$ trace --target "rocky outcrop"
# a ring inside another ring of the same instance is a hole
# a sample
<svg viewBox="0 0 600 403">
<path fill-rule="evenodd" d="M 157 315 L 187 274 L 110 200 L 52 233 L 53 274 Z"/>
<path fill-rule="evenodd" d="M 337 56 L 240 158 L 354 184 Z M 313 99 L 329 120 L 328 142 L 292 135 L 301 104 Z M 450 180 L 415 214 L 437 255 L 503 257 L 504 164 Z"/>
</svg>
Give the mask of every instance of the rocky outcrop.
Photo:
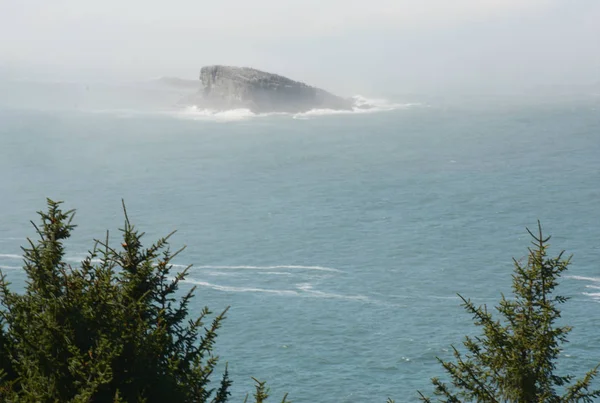
<svg viewBox="0 0 600 403">
<path fill-rule="evenodd" d="M 200 73 L 202 87 L 195 102 L 197 106 L 214 109 L 223 110 L 242 108 L 246 108 L 258 113 L 271 112 L 303 112 L 314 109 L 352 110 L 354 100 L 341 98 L 321 89 L 304 84 L 279 75 L 265 72 L 250 68 L 214 65 L 203 67 Z"/>
</svg>

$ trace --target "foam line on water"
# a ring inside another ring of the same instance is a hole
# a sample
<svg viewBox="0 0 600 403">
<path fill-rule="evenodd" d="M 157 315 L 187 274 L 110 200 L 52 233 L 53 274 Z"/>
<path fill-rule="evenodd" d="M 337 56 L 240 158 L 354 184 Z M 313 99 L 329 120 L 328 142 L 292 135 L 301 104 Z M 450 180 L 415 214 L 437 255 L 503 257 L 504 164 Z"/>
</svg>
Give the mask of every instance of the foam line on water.
<svg viewBox="0 0 600 403">
<path fill-rule="evenodd" d="M 595 277 L 577 276 L 564 276 L 564 278 L 569 279 L 577 280 L 581 281 L 600 282 L 600 277 Z"/>
<path fill-rule="evenodd" d="M 262 293 L 267 293 L 279 295 L 298 295 L 298 292 L 291 290 L 286 290 L 268 289 L 248 287 L 242 287 L 228 286 L 220 285 L 198 280 L 188 279 L 180 281 L 183 283 L 187 283 L 209 288 L 219 291 L 230 292 L 239 292 Z"/>
<path fill-rule="evenodd" d="M 22 259 L 23 257 L 21 255 L 13 254 L 0 254 L 0 258 L 7 259 Z"/>
<path fill-rule="evenodd" d="M 171 264 L 172 267 L 177 268 L 186 268 L 190 265 L 175 264 Z"/>
<path fill-rule="evenodd" d="M 19 266 L 12 266 L 0 265 L 0 269 L 5 270 L 17 270 L 22 268 Z"/>
<path fill-rule="evenodd" d="M 362 295 L 346 295 L 333 293 L 329 293 L 316 290 L 314 290 L 312 285 L 307 283 L 308 284 L 301 284 L 297 285 L 297 289 L 302 291 L 302 292 L 319 298 L 338 299 L 352 300 L 365 301 L 369 301 L 369 297 Z"/>
<path fill-rule="evenodd" d="M 206 265 L 202 266 L 193 266 L 193 268 L 202 269 L 225 270 L 275 270 L 279 269 L 302 270 L 327 271 L 328 272 L 342 272 L 344 271 L 335 268 L 319 266 L 290 265 L 257 266 L 251 265 L 233 265 L 229 266 L 225 265 Z"/>
<path fill-rule="evenodd" d="M 381 296 L 385 298 L 391 298 L 413 300 L 429 299 L 450 300 L 460 300 L 460 297 L 453 295 L 426 295 L 420 294 L 416 295 L 412 294 L 393 294 L 373 293 Z M 482 298 L 475 297 L 471 297 L 472 300 L 477 300 Z"/>
<path fill-rule="evenodd" d="M 214 271 L 206 271 L 208 272 L 203 272 L 204 275 L 219 277 L 231 277 L 235 275 L 236 274 L 232 272 Z"/>
<path fill-rule="evenodd" d="M 297 285 L 297 290 L 273 289 L 269 289 L 253 287 L 247 287 L 229 286 L 216 284 L 194 279 L 181 280 L 182 283 L 186 283 L 213 289 L 219 291 L 241 293 L 265 293 L 286 296 L 292 296 L 309 297 L 331 299 L 339 299 L 359 301 L 369 302 L 369 298 L 367 296 L 359 295 L 345 295 L 333 293 L 329 293 L 316 290 L 313 290 L 311 284 L 303 284 Z"/>
<path fill-rule="evenodd" d="M 64 260 L 68 262 L 80 263 L 86 259 L 86 257 L 85 256 L 79 257 L 73 256 L 75 257 L 65 257 L 65 259 Z M 90 260 L 93 263 L 101 263 L 102 260 L 98 258 L 95 258 Z"/>
<path fill-rule="evenodd" d="M 342 270 L 334 268 L 322 266 L 296 265 L 269 265 L 265 266 L 247 265 L 208 265 L 196 266 L 192 265 L 190 269 L 200 269 L 217 270 L 212 272 L 207 272 L 207 274 L 214 275 L 226 275 L 228 274 L 219 273 L 218 270 L 270 270 L 269 272 L 260 274 L 287 275 L 291 274 L 288 272 L 277 272 L 277 270 L 299 270 L 318 271 L 342 273 Z M 64 261 L 79 263 L 85 259 L 85 256 L 71 256 L 65 258 Z M 6 254 L 0 254 L 0 258 L 4 257 L 8 259 L 21 259 L 22 257 L 18 255 Z M 178 264 L 171 264 L 172 267 L 182 269 L 186 268 L 190 265 Z M 101 259 L 95 258 L 90 261 L 93 263 L 101 263 Z"/>
<path fill-rule="evenodd" d="M 86 259 L 86 256 L 73 256 L 69 257 L 66 257 L 63 259 L 67 262 L 78 263 L 80 263 Z M 172 264 L 170 265 L 174 268 L 185 268 L 189 266 L 190 265 Z M 102 259 L 98 258 L 93 258 L 92 260 L 91 258 L 91 263 L 98 264 L 98 263 L 102 263 Z"/>
</svg>

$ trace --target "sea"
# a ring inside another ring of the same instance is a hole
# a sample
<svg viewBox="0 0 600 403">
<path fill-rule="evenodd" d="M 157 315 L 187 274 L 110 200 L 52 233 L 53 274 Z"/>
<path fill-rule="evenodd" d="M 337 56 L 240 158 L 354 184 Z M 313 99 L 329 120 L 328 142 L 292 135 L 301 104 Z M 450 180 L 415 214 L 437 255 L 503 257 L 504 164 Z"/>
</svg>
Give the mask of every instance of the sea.
<svg viewBox="0 0 600 403">
<path fill-rule="evenodd" d="M 182 91 L 153 85 L 109 85 L 94 83 L 15 81 L 0 83 L 0 268 L 18 291 L 25 286 L 21 247 L 36 234 L 29 220 L 38 221 L 36 212 L 45 209 L 46 198 L 63 201 L 65 209 L 76 208 L 76 229 L 66 245 L 66 260 L 76 266 L 97 239 L 104 239 L 107 230 L 117 248 L 123 221 L 122 199 L 130 217 L 148 244 L 176 229 L 171 248 L 187 247 L 176 259 L 173 272 L 193 264 L 181 290 L 197 287 L 190 315 L 195 316 L 207 305 L 215 314 L 230 306 L 216 345 L 221 371 L 227 361 L 233 382 L 232 401 L 241 401 L 253 388 L 252 377 L 267 381 L 274 402 L 286 393 L 293 402 L 385 402 L 388 396 L 398 402 L 418 402 L 417 391 L 432 392 L 430 378 L 445 374 L 436 358 L 451 359 L 451 345 L 460 348 L 464 336 L 479 334 L 457 294 L 493 309 L 503 293 L 510 298 L 513 258 L 522 259 L 531 245 L 527 227 L 535 231 L 539 220 L 545 234 L 551 235 L 549 254 L 573 254 L 570 269 L 562 276 L 557 293 L 571 298 L 563 307 L 562 323 L 574 326 L 559 360 L 557 372 L 581 375 L 600 361 L 600 97 L 525 101 L 465 98 L 461 100 L 393 98 L 366 99 L 377 106 L 371 111 L 341 113 L 319 110 L 298 114 L 256 115 L 246 110 L 218 112 L 177 105 Z"/>
</svg>

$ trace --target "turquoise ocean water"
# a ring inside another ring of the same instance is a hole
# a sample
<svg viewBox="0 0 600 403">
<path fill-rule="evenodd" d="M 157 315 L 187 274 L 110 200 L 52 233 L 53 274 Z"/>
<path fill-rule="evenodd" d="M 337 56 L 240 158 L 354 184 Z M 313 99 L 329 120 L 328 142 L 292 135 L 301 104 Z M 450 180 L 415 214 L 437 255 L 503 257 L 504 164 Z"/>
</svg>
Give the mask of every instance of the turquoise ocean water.
<svg viewBox="0 0 600 403">
<path fill-rule="evenodd" d="M 600 361 L 600 118 L 598 103 L 529 105 L 521 107 L 488 107 L 416 105 L 370 114 L 248 116 L 242 113 L 208 117 L 193 111 L 161 113 L 152 110 L 79 108 L 77 102 L 57 109 L 46 97 L 34 107 L 15 106 L 5 100 L 0 109 L 0 266 L 18 288 L 24 285 L 19 246 L 34 233 L 29 221 L 50 197 L 78 209 L 76 233 L 68 245 L 68 259 L 75 264 L 108 228 L 116 238 L 122 222 L 121 198 L 125 199 L 132 220 L 144 231 L 148 242 L 177 228 L 172 246 L 188 245 L 177 264 L 194 264 L 185 287 L 198 286 L 195 313 L 207 304 L 215 311 L 232 306 L 216 346 L 223 362 L 227 361 L 234 381 L 234 400 L 239 402 L 252 387 L 251 376 L 267 380 L 276 398 L 288 392 L 294 402 L 384 402 L 389 395 L 399 402 L 416 402 L 416 390 L 430 391 L 429 378 L 443 373 L 434 357 L 448 357 L 450 344 L 460 344 L 463 335 L 474 330 L 455 293 L 461 293 L 479 303 L 493 304 L 510 286 L 513 257 L 524 257 L 529 240 L 524 227 L 535 227 L 538 218 L 552 238 L 552 254 L 564 249 L 574 254 L 572 267 L 560 286 L 561 293 L 572 298 L 564 308 L 564 320 L 575 327 L 560 361 L 560 369 L 580 374 Z"/>
</svg>

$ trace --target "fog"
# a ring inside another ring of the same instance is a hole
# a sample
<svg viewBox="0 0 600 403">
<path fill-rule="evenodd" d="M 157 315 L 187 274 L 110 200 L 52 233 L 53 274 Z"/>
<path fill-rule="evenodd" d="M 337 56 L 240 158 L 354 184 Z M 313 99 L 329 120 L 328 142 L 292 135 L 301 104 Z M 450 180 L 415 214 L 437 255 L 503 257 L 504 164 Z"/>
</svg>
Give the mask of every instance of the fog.
<svg viewBox="0 0 600 403">
<path fill-rule="evenodd" d="M 224 64 L 248 66 L 278 73 L 343 94 L 434 93 L 471 92 L 500 93 L 544 86 L 589 85 L 600 81 L 600 0 L 369 0 L 223 0 L 215 1 L 189 0 L 155 1 L 7 0 L 0 1 L 0 77 L 24 80 L 103 81 L 147 80 L 159 76 L 197 77 L 200 67 L 207 64 Z"/>
</svg>

